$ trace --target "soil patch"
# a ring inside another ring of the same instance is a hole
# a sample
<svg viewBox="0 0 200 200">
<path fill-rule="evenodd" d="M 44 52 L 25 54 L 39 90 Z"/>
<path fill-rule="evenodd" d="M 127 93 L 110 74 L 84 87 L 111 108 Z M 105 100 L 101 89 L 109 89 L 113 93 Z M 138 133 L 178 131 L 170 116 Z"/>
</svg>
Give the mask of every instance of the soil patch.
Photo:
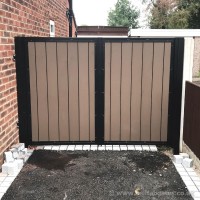
<svg viewBox="0 0 200 200">
<path fill-rule="evenodd" d="M 142 200 L 155 200 L 159 199 L 172 200 L 190 200 L 194 199 L 190 195 L 169 157 L 160 152 L 134 151 L 88 151 L 90 152 L 82 151 L 69 152 L 65 151 L 58 152 L 52 151 L 36 150 L 23 168 L 2 199 L 7 200 L 13 199 L 20 200 L 58 200 L 103 200 L 120 199 L 127 200 L 131 199 Z"/>
</svg>

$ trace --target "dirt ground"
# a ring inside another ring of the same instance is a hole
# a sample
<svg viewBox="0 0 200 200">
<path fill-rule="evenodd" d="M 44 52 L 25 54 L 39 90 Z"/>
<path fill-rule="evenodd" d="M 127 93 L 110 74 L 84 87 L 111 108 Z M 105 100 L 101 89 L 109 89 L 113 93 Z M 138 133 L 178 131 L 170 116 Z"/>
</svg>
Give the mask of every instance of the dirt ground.
<svg viewBox="0 0 200 200">
<path fill-rule="evenodd" d="M 169 157 L 160 152 L 134 151 L 88 151 L 79 151 L 71 152 L 63 151 L 59 152 L 53 151 L 37 150 L 32 155 L 2 199 L 5 200 L 76 200 L 103 200 L 120 199 L 127 200 L 131 199 L 142 200 L 155 200 L 159 199 L 168 200 L 193 200 L 171 161 Z"/>
</svg>

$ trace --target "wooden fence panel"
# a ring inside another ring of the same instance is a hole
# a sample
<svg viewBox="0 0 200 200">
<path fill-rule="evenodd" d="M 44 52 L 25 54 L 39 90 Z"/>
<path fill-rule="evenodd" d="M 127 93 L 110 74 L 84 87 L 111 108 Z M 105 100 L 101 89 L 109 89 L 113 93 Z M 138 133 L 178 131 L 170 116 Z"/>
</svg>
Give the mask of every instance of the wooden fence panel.
<svg viewBox="0 0 200 200">
<path fill-rule="evenodd" d="M 187 82 L 186 83 L 185 102 L 184 118 L 184 122 L 183 139 L 184 141 L 195 154 L 199 159 L 200 157 L 200 147 L 199 143 L 200 139 L 200 85 L 197 85 L 193 83 Z"/>
</svg>

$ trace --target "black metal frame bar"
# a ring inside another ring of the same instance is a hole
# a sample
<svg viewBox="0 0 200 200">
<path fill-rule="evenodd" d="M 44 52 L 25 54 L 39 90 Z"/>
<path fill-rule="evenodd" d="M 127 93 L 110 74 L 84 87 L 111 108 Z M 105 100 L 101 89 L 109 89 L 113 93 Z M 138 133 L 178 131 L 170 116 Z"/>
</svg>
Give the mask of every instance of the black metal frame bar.
<svg viewBox="0 0 200 200">
<path fill-rule="evenodd" d="M 104 80 L 105 76 L 104 72 L 105 58 L 105 45 L 102 40 L 103 39 L 98 39 L 97 43 L 95 45 L 95 142 L 98 144 L 103 144 L 104 142 L 104 89 L 105 91 L 104 84 Z"/>
<path fill-rule="evenodd" d="M 181 109 L 182 90 L 183 72 L 183 68 L 184 48 L 184 38 L 175 38 L 173 44 L 172 42 L 171 57 L 170 80 L 169 93 L 169 99 L 168 120 L 168 139 L 167 137 L 168 144 L 174 148 L 174 152 L 175 154 L 179 153 L 180 132 Z"/>
<path fill-rule="evenodd" d="M 29 144 L 32 142 L 32 138 L 31 115 L 31 110 L 30 89 L 30 82 L 29 71 L 28 50 L 28 43 L 27 43 L 25 38 L 21 37 L 16 37 L 15 40 L 16 63 L 17 92 L 18 102 L 18 114 L 19 122 L 18 120 L 19 126 L 19 138 L 20 142 L 27 144 Z"/>
<path fill-rule="evenodd" d="M 163 144 L 167 144 L 173 147 L 175 153 L 179 153 L 180 124 L 181 108 L 182 86 L 183 70 L 184 38 L 56 38 L 34 37 L 15 37 L 16 64 L 17 82 L 18 100 L 19 126 L 19 140 L 27 145 L 60 144 Z M 104 67 L 105 61 L 105 42 L 169 42 L 172 44 L 171 53 L 170 79 L 169 94 L 168 130 L 168 135 L 167 142 L 152 142 L 117 141 L 109 142 L 104 141 L 104 95 L 105 85 L 104 81 L 105 73 Z M 28 42 L 95 42 L 95 141 L 62 142 L 56 141 L 32 142 L 31 113 L 30 83 L 29 71 L 28 48 Z"/>
</svg>

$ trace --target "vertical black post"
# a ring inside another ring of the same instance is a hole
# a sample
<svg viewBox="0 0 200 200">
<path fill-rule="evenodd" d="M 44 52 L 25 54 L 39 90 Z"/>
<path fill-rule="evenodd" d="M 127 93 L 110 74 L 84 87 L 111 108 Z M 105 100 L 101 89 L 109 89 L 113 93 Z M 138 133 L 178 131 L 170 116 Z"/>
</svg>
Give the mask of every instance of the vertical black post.
<svg viewBox="0 0 200 200">
<path fill-rule="evenodd" d="M 28 53 L 28 43 L 25 37 L 16 37 L 15 40 L 15 44 L 16 64 L 16 68 L 17 88 L 18 108 L 19 129 L 19 138 L 20 142 L 25 143 L 26 146 L 30 144 L 32 139 L 31 132 L 31 114 L 30 93 L 30 87 L 29 74 Z"/>
<path fill-rule="evenodd" d="M 104 142 L 104 78 L 105 80 L 104 74 L 105 54 L 105 45 L 102 39 L 99 38 L 95 44 L 95 142 L 98 144 L 103 144 Z"/>
<path fill-rule="evenodd" d="M 174 149 L 174 153 L 177 154 L 179 153 L 180 132 L 181 112 L 182 91 L 183 71 L 184 50 L 184 38 L 176 38 L 174 41 L 171 54 L 172 56 L 171 61 L 170 78 L 169 99 L 169 107 L 168 128 L 168 142 Z"/>
</svg>

